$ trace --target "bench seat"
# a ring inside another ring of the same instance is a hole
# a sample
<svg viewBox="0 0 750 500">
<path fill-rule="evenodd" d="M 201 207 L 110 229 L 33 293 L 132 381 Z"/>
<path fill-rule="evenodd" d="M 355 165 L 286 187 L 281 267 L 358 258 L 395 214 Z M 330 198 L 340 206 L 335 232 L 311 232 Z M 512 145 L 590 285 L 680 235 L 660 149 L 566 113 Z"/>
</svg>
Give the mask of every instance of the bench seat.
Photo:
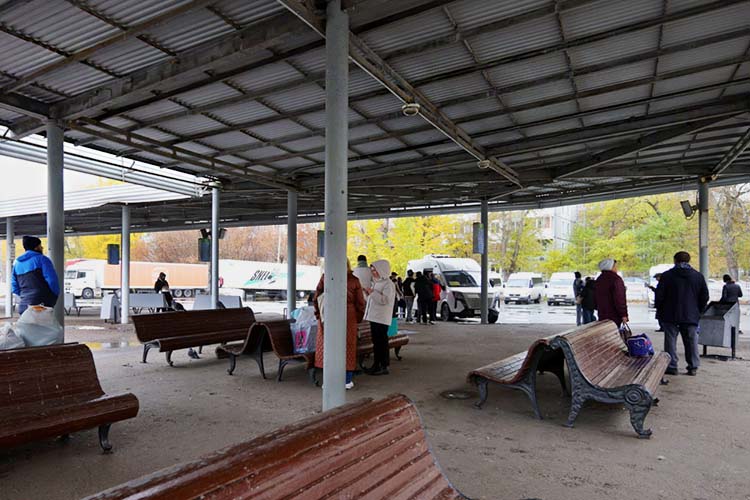
<svg viewBox="0 0 750 500">
<path fill-rule="evenodd" d="M 605 403 L 623 403 L 629 411 L 631 424 L 640 438 L 651 437 L 652 431 L 643 427 L 644 421 L 652 406 L 658 402 L 655 395 L 671 358 L 667 353 L 660 352 L 653 356 L 639 357 L 628 356 L 627 348 L 620 335 L 617 325 L 613 321 L 606 320 L 585 325 L 566 335 L 557 337 L 550 342 L 552 349 L 560 349 L 564 354 L 570 374 L 572 391 L 572 401 L 567 426 L 572 427 L 578 414 L 587 400 L 593 400 Z"/>
<path fill-rule="evenodd" d="M 481 367 L 470 372 L 467 377 L 467 381 L 477 386 L 480 394 L 480 399 L 475 406 L 481 409 L 486 401 L 488 394 L 488 383 L 492 382 L 513 389 L 522 391 L 529 397 L 536 417 L 542 419 L 538 404 L 536 393 L 536 373 L 553 372 L 559 380 L 564 393 L 567 394 L 567 390 L 564 373 L 564 357 L 550 349 L 549 342 L 556 336 L 550 336 L 536 341 L 525 351 Z"/>
<path fill-rule="evenodd" d="M 358 364 L 361 369 L 365 369 L 364 364 L 364 359 L 374 352 L 372 340 L 370 324 L 367 320 L 358 324 L 357 356 Z M 398 334 L 388 338 L 389 348 L 394 350 L 394 354 L 397 360 L 402 360 L 400 353 L 402 347 L 409 343 L 409 336 L 402 334 Z"/>
<path fill-rule="evenodd" d="M 176 350 L 240 341 L 245 338 L 251 326 L 255 321 L 255 317 L 251 308 L 240 308 L 238 309 L 225 309 L 170 312 L 132 316 L 137 338 L 143 345 L 142 363 L 146 363 L 148 353 L 151 348 L 158 348 L 159 352 L 165 352 L 168 364 L 173 367 L 172 352 Z"/>
<path fill-rule="evenodd" d="M 132 394 L 106 395 L 100 386 L 91 352 L 84 344 L 64 344 L 60 345 L 17 349 L 0 352 L 0 379 L 6 388 L 0 395 L 0 413 L 3 423 L 0 427 L 0 447 L 10 447 L 51 437 L 66 436 L 70 433 L 98 427 L 100 444 L 105 453 L 111 450 L 108 434 L 111 423 L 135 417 L 139 409 L 138 399 Z"/>
<path fill-rule="evenodd" d="M 243 342 L 221 345 L 216 348 L 217 356 L 221 358 L 228 357 L 230 365 L 227 374 L 232 375 L 236 367 L 237 358 L 242 355 L 247 355 L 255 359 L 263 379 L 267 378 L 266 377 L 264 368 L 263 353 L 272 351 L 272 347 L 265 324 L 261 323 L 254 323 L 244 337 Z"/>
<path fill-rule="evenodd" d="M 204 456 L 195 461 L 168 468 L 92 496 L 87 500 L 224 499 L 251 498 L 257 500 L 287 499 L 302 500 L 341 499 L 445 500 L 466 498 L 445 477 L 429 447 L 420 417 L 414 405 L 404 395 L 394 395 L 379 401 L 367 399 L 334 409 L 253 439 Z"/>
</svg>

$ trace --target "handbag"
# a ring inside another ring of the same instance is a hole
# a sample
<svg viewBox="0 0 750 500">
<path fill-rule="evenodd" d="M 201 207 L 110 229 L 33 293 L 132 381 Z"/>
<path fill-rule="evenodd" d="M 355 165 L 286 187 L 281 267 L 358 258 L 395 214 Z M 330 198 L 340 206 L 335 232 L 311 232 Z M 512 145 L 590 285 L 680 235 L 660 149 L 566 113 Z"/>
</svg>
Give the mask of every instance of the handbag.
<svg viewBox="0 0 750 500">
<path fill-rule="evenodd" d="M 388 337 L 392 337 L 398 334 L 398 318 L 394 317 L 389 327 L 387 334 Z"/>
<path fill-rule="evenodd" d="M 652 342 L 645 333 L 639 335 L 631 336 L 626 342 L 629 356 L 634 357 L 640 357 L 651 356 L 655 354 Z"/>
</svg>

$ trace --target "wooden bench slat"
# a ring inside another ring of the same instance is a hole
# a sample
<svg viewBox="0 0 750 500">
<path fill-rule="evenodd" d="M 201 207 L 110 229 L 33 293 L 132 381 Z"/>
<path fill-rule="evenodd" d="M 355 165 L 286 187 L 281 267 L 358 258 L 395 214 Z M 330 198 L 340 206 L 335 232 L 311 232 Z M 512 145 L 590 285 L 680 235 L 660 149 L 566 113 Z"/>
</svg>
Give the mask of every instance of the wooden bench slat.
<svg viewBox="0 0 750 500">
<path fill-rule="evenodd" d="M 428 447 L 419 415 L 413 405 L 404 395 L 394 395 L 380 401 L 365 400 L 332 410 L 245 442 L 205 456 L 195 461 L 163 470 L 92 496 L 88 500 L 99 499 L 224 499 L 251 498 L 259 500 L 285 498 L 312 500 L 327 498 L 376 498 L 465 499 L 443 475 Z"/>
</svg>

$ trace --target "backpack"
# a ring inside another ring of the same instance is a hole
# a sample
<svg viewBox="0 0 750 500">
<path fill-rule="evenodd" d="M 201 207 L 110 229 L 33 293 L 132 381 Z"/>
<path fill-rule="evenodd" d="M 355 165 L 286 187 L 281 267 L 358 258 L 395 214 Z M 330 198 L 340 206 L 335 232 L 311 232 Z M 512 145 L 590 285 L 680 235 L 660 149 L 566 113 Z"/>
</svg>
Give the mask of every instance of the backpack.
<svg viewBox="0 0 750 500">
<path fill-rule="evenodd" d="M 626 341 L 629 356 L 636 357 L 640 357 L 651 356 L 655 354 L 652 342 L 645 333 L 639 335 L 631 336 Z"/>
</svg>

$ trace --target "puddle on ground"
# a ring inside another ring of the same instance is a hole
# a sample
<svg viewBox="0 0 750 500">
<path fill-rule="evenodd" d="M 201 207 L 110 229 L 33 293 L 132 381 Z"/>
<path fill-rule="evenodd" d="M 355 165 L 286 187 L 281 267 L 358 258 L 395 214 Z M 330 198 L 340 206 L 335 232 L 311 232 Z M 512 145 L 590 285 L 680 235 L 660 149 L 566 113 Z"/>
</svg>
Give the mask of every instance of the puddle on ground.
<svg viewBox="0 0 750 500">
<path fill-rule="evenodd" d="M 112 349 L 126 348 L 131 346 L 140 345 L 126 341 L 120 341 L 118 342 L 84 342 L 90 349 L 94 351 Z"/>
<path fill-rule="evenodd" d="M 77 326 L 67 327 L 69 328 L 79 330 L 92 330 L 97 331 L 102 330 L 106 330 L 106 328 L 105 327 L 97 326 L 89 326 L 83 325 L 85 326 Z"/>
<path fill-rule="evenodd" d="M 444 391 L 440 394 L 443 398 L 448 399 L 453 399 L 464 400 L 473 398 L 477 396 L 477 393 L 472 391 L 468 391 L 460 389 L 461 390 L 450 390 Z"/>
</svg>

